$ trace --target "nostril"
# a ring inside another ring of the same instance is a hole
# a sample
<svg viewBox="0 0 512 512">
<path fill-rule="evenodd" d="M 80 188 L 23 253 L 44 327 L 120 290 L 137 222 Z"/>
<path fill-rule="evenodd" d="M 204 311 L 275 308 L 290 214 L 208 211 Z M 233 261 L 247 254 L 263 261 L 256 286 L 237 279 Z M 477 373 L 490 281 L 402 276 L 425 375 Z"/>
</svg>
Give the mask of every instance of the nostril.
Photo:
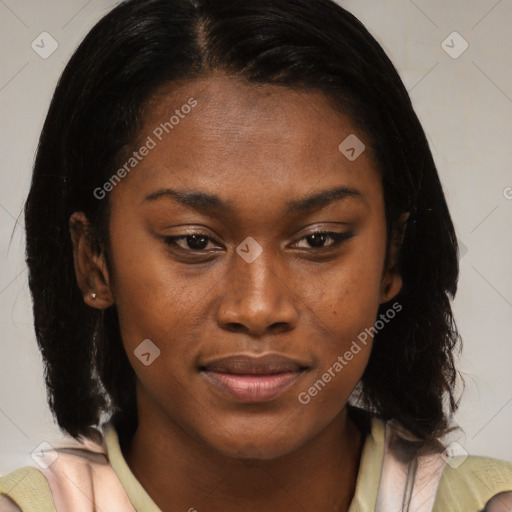
<svg viewBox="0 0 512 512">
<path fill-rule="evenodd" d="M 289 328 L 289 324 L 288 324 L 285 322 L 275 322 L 277 323 L 273 324 L 272 325 L 270 328 L 271 331 L 279 333 L 280 332 L 286 332 Z"/>
<path fill-rule="evenodd" d="M 240 323 L 231 322 L 231 323 L 226 324 L 225 328 L 230 332 L 237 333 L 246 333 L 248 332 L 248 328 L 242 324 Z"/>
</svg>

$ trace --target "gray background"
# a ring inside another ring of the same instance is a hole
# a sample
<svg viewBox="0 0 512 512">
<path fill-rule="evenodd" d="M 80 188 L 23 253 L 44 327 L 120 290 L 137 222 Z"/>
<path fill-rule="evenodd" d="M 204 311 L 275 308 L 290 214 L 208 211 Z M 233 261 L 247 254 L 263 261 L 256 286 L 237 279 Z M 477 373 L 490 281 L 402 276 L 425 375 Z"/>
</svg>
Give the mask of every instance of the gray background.
<svg viewBox="0 0 512 512">
<path fill-rule="evenodd" d="M 456 439 L 469 453 L 512 460 L 512 242 L 510 237 L 512 222 L 512 56 L 512 0 L 340 0 L 340 4 L 355 14 L 381 43 L 401 74 L 428 136 L 463 250 L 458 295 L 454 303 L 455 317 L 464 339 L 464 351 L 457 364 L 465 377 L 467 385 L 456 420 L 466 433 Z M 68 58 L 92 25 L 116 3 L 103 0 L 0 0 L 0 156 L 0 341 L 0 475 L 32 462 L 29 454 L 40 442 L 58 439 L 60 434 L 47 407 L 41 360 L 35 341 L 24 254 L 23 220 L 20 214 L 27 193 L 38 136 L 57 80 Z M 30 45 L 43 32 L 49 32 L 59 45 L 51 56 L 43 60 Z M 459 36 L 446 38 L 456 30 L 470 45 L 463 54 L 454 59 L 442 48 L 443 40 L 452 54 L 463 48 Z"/>
</svg>

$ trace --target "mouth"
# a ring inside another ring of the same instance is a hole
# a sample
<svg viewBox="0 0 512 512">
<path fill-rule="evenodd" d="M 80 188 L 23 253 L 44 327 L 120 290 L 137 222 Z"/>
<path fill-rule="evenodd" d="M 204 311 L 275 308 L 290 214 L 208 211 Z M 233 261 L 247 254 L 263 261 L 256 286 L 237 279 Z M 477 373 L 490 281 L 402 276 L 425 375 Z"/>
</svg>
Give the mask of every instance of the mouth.
<svg viewBox="0 0 512 512">
<path fill-rule="evenodd" d="M 268 402 L 278 397 L 295 384 L 310 367 L 297 361 L 275 354 L 270 354 L 260 357 L 255 357 L 244 355 L 239 355 L 220 359 L 198 367 L 199 371 L 204 375 L 209 383 L 213 385 L 215 390 L 224 396 L 239 402 L 248 403 Z"/>
</svg>

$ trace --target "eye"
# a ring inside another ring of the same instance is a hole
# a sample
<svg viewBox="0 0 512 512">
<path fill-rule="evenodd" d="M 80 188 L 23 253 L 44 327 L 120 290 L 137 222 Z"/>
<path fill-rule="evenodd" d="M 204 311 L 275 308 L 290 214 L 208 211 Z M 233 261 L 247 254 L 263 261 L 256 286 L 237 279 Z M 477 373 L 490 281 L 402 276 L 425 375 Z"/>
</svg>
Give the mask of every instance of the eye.
<svg viewBox="0 0 512 512">
<path fill-rule="evenodd" d="M 210 236 L 202 233 L 191 234 L 163 237 L 163 240 L 166 245 L 177 247 L 185 251 L 194 252 L 203 252 L 213 240 Z M 354 232 L 343 232 L 345 233 L 322 231 L 317 231 L 302 237 L 299 241 L 305 240 L 310 245 L 309 249 L 328 249 L 339 245 L 354 236 Z M 325 245 L 327 239 L 331 239 L 333 243 Z M 309 247 L 298 247 L 307 249 Z"/>
<path fill-rule="evenodd" d="M 164 243 L 168 245 L 175 246 L 186 251 L 203 251 L 207 247 L 209 242 L 213 240 L 212 238 L 205 234 L 199 233 L 192 234 L 173 236 L 167 236 L 163 238 Z M 181 246 L 179 242 L 185 242 Z"/>
<path fill-rule="evenodd" d="M 318 231 L 309 234 L 299 239 L 299 241 L 306 240 L 310 245 L 312 249 L 328 249 L 339 245 L 354 236 L 354 232 L 346 232 L 342 233 L 336 232 Z M 327 239 L 331 238 L 334 242 L 327 246 L 324 245 Z M 306 249 L 309 247 L 305 247 Z"/>
</svg>

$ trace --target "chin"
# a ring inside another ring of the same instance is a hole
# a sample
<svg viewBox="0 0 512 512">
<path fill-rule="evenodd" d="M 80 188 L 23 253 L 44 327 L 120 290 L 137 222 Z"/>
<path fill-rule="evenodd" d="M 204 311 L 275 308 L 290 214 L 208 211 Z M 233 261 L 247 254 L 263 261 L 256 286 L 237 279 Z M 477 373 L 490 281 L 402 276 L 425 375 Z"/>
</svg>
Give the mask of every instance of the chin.
<svg viewBox="0 0 512 512">
<path fill-rule="evenodd" d="M 246 432 L 234 433 L 228 437 L 223 437 L 215 442 L 211 443 L 212 448 L 223 456 L 249 462 L 252 461 L 258 461 L 273 460 L 291 453 L 302 445 L 300 439 L 292 438 L 288 435 L 276 431 L 274 436 L 270 435 L 266 432 L 256 433 L 248 436 Z"/>
</svg>

